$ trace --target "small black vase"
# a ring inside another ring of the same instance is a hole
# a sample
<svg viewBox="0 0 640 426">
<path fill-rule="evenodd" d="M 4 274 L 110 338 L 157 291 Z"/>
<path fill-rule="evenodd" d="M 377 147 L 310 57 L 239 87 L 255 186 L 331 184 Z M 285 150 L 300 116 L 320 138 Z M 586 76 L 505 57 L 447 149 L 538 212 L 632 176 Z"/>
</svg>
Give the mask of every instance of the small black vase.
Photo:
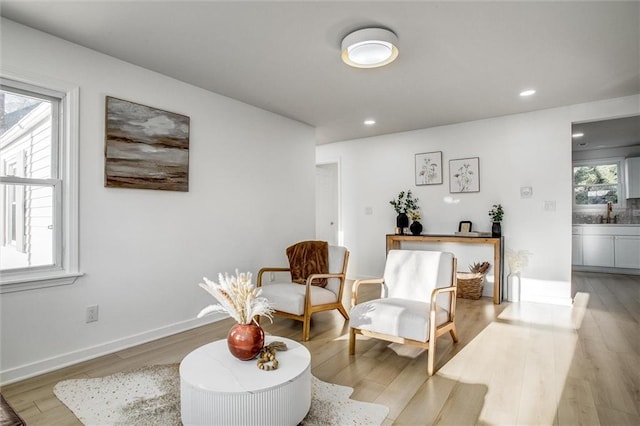
<svg viewBox="0 0 640 426">
<path fill-rule="evenodd" d="M 501 223 L 499 222 L 493 222 L 492 227 L 492 237 L 501 237 Z"/>
<path fill-rule="evenodd" d="M 420 235 L 423 229 L 422 223 L 415 221 L 410 225 L 410 230 L 413 235 Z"/>
<path fill-rule="evenodd" d="M 396 223 L 397 231 L 398 234 L 404 234 L 404 232 L 405 228 L 409 227 L 409 219 L 406 213 L 399 213 L 396 219 Z"/>
</svg>

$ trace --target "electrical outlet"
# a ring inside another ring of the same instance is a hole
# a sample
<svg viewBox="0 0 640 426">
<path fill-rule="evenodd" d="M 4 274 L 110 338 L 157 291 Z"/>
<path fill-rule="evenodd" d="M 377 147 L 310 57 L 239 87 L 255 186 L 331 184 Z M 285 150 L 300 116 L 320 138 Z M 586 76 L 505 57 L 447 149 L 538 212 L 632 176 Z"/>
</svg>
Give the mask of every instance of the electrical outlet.
<svg viewBox="0 0 640 426">
<path fill-rule="evenodd" d="M 98 305 L 91 305 L 93 306 L 88 306 L 86 309 L 86 323 L 94 322 L 98 321 L 99 313 L 99 309 Z"/>
</svg>

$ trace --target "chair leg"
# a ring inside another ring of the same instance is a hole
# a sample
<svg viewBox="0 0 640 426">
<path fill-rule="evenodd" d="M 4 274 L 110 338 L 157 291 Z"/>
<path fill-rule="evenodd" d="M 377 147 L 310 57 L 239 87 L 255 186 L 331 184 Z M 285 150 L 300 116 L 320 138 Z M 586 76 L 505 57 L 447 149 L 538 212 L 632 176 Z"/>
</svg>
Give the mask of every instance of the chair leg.
<svg viewBox="0 0 640 426">
<path fill-rule="evenodd" d="M 303 325 L 302 341 L 305 342 L 309 340 L 310 338 L 310 326 L 311 316 L 306 314 L 305 315 Z"/>
<path fill-rule="evenodd" d="M 427 358 L 427 374 L 428 376 L 432 376 L 434 372 L 434 366 L 435 344 L 435 337 L 434 337 L 429 340 Z"/>
<path fill-rule="evenodd" d="M 349 355 L 353 355 L 355 354 L 356 336 L 355 330 L 352 328 L 350 328 L 349 337 Z"/>
<path fill-rule="evenodd" d="M 454 342 L 457 343 L 459 339 L 458 340 L 457 330 L 455 325 L 454 323 L 453 327 L 449 332 Z"/>
<path fill-rule="evenodd" d="M 338 309 L 341 314 L 345 319 L 345 320 L 349 320 L 349 316 L 346 310 L 342 304 L 340 304 L 338 308 Z"/>
</svg>

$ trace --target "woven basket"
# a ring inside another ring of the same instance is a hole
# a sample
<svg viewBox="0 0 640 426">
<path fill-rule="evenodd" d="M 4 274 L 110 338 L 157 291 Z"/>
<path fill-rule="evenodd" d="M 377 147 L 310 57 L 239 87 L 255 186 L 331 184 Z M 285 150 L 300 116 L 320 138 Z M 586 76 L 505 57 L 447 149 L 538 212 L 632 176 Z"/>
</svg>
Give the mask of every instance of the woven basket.
<svg viewBox="0 0 640 426">
<path fill-rule="evenodd" d="M 485 274 L 480 273 L 462 272 L 457 272 L 457 297 L 478 300 L 482 295 L 483 285 L 485 277 Z"/>
</svg>

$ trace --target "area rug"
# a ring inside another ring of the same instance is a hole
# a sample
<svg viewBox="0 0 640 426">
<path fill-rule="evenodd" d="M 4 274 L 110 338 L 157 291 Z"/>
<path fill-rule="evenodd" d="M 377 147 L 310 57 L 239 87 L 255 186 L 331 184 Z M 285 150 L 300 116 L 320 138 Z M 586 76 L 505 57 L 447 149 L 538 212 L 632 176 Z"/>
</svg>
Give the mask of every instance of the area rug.
<svg viewBox="0 0 640 426">
<path fill-rule="evenodd" d="M 57 398 L 65 404 L 84 425 L 97 426 L 119 425 L 180 426 L 180 381 L 178 364 L 146 367 L 128 372 L 119 373 L 101 378 L 68 380 L 57 383 L 53 390 Z M 312 398 L 311 409 L 301 424 L 306 426 L 319 425 L 381 425 L 390 410 L 382 405 L 349 399 L 353 388 L 327 383 L 312 377 Z"/>
</svg>

